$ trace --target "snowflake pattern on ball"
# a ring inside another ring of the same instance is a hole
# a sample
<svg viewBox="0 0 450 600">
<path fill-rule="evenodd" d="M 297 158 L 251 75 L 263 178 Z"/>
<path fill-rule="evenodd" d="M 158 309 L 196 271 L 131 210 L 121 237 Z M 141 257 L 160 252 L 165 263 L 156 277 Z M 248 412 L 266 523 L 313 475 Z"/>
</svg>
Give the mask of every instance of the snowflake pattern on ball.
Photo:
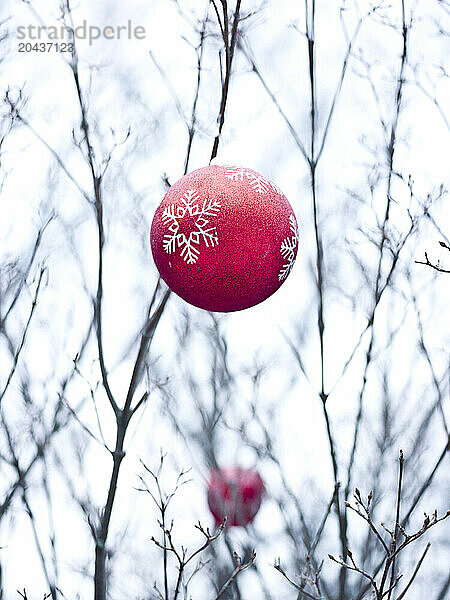
<svg viewBox="0 0 450 600">
<path fill-rule="evenodd" d="M 281 195 L 283 194 L 280 189 L 271 181 L 260 174 L 255 172 L 254 171 L 239 167 L 228 167 L 225 172 L 225 177 L 233 181 L 238 181 L 242 182 L 247 181 L 251 188 L 259 194 L 264 194 L 271 190 Z"/>
<path fill-rule="evenodd" d="M 173 204 L 166 207 L 163 212 L 162 218 L 162 222 L 167 225 L 170 233 L 164 235 L 163 243 L 163 247 L 166 253 L 171 254 L 175 252 L 177 248 L 181 249 L 180 255 L 187 264 L 195 264 L 200 254 L 200 243 L 202 239 L 206 247 L 215 247 L 218 243 L 218 238 L 217 231 L 215 226 L 209 227 L 211 217 L 215 217 L 219 213 L 220 207 L 220 203 L 215 200 L 207 199 L 202 202 L 196 189 L 185 191 L 181 199 L 183 206 L 177 206 Z M 180 232 L 180 222 L 187 216 L 194 219 L 193 224 L 194 229 L 187 234 Z"/>
<path fill-rule="evenodd" d="M 295 253 L 298 243 L 298 227 L 294 216 L 292 214 L 289 218 L 290 224 L 290 229 L 293 235 L 285 238 L 281 244 L 280 252 L 282 256 L 286 261 L 283 265 L 278 275 L 278 279 L 281 281 L 286 279 L 292 269 L 295 259 Z"/>
</svg>

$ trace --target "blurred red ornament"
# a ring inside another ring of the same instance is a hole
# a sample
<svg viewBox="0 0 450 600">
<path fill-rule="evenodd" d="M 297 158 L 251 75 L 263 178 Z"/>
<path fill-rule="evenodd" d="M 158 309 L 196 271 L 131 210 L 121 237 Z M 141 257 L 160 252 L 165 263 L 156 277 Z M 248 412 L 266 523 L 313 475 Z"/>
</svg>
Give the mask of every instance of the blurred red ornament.
<svg viewBox="0 0 450 600">
<path fill-rule="evenodd" d="M 296 257 L 298 244 L 298 227 L 291 205 L 276 185 L 255 171 L 246 168 L 218 166 L 213 165 L 193 171 L 171 186 L 155 213 L 151 229 L 151 246 L 154 259 L 162 278 L 175 293 L 193 305 L 207 310 L 225 312 L 240 310 L 256 305 L 266 299 L 280 287 L 290 273 Z"/>
<path fill-rule="evenodd" d="M 227 517 L 226 526 L 243 526 L 253 521 L 260 507 L 265 490 L 263 481 L 256 471 L 243 469 L 239 467 L 230 467 L 211 471 L 207 493 L 208 505 L 217 525 L 223 522 L 224 518 Z"/>
</svg>

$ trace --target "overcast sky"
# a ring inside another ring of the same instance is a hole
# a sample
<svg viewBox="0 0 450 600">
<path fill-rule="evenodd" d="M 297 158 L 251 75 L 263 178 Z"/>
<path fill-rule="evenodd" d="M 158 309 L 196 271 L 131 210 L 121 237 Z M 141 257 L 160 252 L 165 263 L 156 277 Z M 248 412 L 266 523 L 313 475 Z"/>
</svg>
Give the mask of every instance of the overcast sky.
<svg viewBox="0 0 450 600">
<path fill-rule="evenodd" d="M 275 295 L 254 308 L 220 317 L 236 382 L 220 435 L 219 459 L 223 463 L 258 467 L 274 495 L 281 486 L 279 475 L 269 461 L 259 463 L 255 452 L 244 445 L 236 429 L 249 415 L 254 397 L 249 373 L 255 362 L 268 364 L 258 403 L 263 421 L 271 428 L 285 476 L 300 495 L 315 525 L 334 491 L 332 469 L 318 391 L 321 377 L 319 340 L 317 329 L 316 247 L 308 165 L 290 133 L 280 109 L 307 147 L 309 143 L 309 81 L 303 5 L 288 1 L 242 2 L 242 10 L 255 13 L 242 23 L 246 51 L 252 53 L 270 91 L 266 91 L 241 50 L 237 49 L 224 129 L 215 163 L 248 166 L 273 179 L 290 201 L 300 226 L 300 248 L 293 271 Z M 164 177 L 174 184 L 183 174 L 188 135 L 185 119 L 189 119 L 196 86 L 198 34 L 190 24 L 203 19 L 208 2 L 193 0 L 114 3 L 79 1 L 73 5 L 74 26 L 98 27 L 104 32 L 98 40 L 76 39 L 82 81 L 97 156 L 104 156 L 115 142 L 131 136 L 115 150 L 104 184 L 106 243 L 104 325 L 105 345 L 111 383 L 119 398 L 126 394 L 137 338 L 158 275 L 150 252 L 149 233 L 153 213 L 165 194 Z M 18 437 L 29 428 L 19 399 L 21 375 L 29 376 L 38 406 L 54 405 L 62 378 L 69 370 L 90 322 L 97 275 L 97 244 L 94 213 L 77 187 L 92 193 L 89 169 L 71 137 L 79 134 L 77 102 L 67 54 L 55 50 L 19 52 L 19 43 L 31 43 L 29 25 L 60 26 L 58 3 L 52 0 L 28 3 L 8 0 L 0 6 L 1 29 L 8 32 L 0 66 L 1 92 L 23 90 L 22 114 L 31 127 L 21 124 L 7 136 L 2 152 L 0 262 L 28 261 L 37 230 L 53 211 L 57 217 L 46 230 L 37 265 L 47 264 L 46 284 L 25 349 L 26 357 L 4 402 Z M 418 348 L 418 310 L 448 419 L 448 304 L 450 278 L 416 263 L 427 251 L 432 261 L 443 257 L 437 242 L 448 233 L 448 200 L 439 187 L 448 185 L 448 119 L 444 111 L 448 94 L 448 45 L 438 29 L 448 14 L 439 2 L 406 3 L 416 13 L 410 40 L 402 109 L 398 124 L 389 236 L 400 242 L 410 226 L 410 216 L 423 214 L 423 204 L 432 199 L 433 222 L 425 219 L 404 246 L 392 286 L 379 305 L 357 465 L 360 487 L 370 486 L 370 470 L 388 385 L 399 440 L 386 464 L 385 481 L 395 481 L 395 456 L 400 446 L 408 457 L 414 453 L 418 424 L 437 398 L 429 365 Z M 369 339 L 366 335 L 343 378 L 339 375 L 366 325 L 371 308 L 378 256 L 376 245 L 386 203 L 386 135 L 394 119 L 395 95 L 402 47 L 400 2 L 363 20 L 330 123 L 317 174 L 319 217 L 323 237 L 325 274 L 325 386 L 330 395 L 329 410 L 344 474 L 348 459 Z M 179 467 L 192 467 L 191 482 L 174 508 L 180 539 L 192 544 L 193 524 L 200 518 L 210 524 L 204 493 L 207 467 L 197 445 L 176 435 L 162 404 L 167 401 L 157 384 L 167 380 L 166 391 L 175 399 L 180 428 L 187 433 L 201 421 L 186 383 L 188 371 L 198 379 L 202 401 L 211 402 L 207 384 L 212 357 L 204 330 L 211 317 L 172 295 L 152 345 L 150 377 L 151 400 L 132 425 L 112 524 L 111 545 L 123 549 L 117 573 L 126 573 L 127 581 L 117 578 L 112 598 L 138 597 L 151 570 L 145 556 L 158 557 L 148 538 L 158 531 L 150 500 L 138 494 L 139 457 L 154 468 L 162 446 L 167 452 L 171 477 Z M 371 6 L 371 2 L 339 3 L 330 0 L 319 3 L 316 29 L 318 141 L 322 139 L 347 50 L 347 41 Z M 79 572 L 89 563 L 93 550 L 85 517 L 70 499 L 71 489 L 54 466 L 53 509 L 59 539 L 61 586 L 68 598 L 90 598 L 92 583 Z M 15 589 L 28 588 L 31 599 L 41 597 L 45 584 L 28 520 L 19 497 L 0 533 L 5 599 L 16 598 Z M 110 456 L 75 424 L 54 442 L 79 494 L 102 506 L 110 475 Z M 208 165 L 220 102 L 219 37 L 207 37 L 198 105 L 198 122 L 188 170 Z M 270 566 L 276 555 L 289 561 L 293 553 L 284 535 L 282 517 L 270 494 L 256 521 L 259 563 L 277 598 L 294 597 Z M 95 344 L 91 341 L 80 367 L 83 374 L 68 387 L 66 400 L 73 408 L 94 389 L 106 442 L 112 444 L 115 433 L 112 413 L 101 388 Z M 419 465 L 408 481 L 413 487 L 419 474 L 428 472 L 445 441 L 445 420 L 436 409 L 421 450 Z M 35 469 L 30 482 L 36 514 L 42 515 L 42 536 L 47 553 L 47 506 L 40 484 L 41 470 Z M 22 296 L 11 333 L 19 340 L 36 282 L 30 274 L 30 294 Z M 189 352 L 177 357 L 184 310 L 189 313 L 194 333 Z M 430 495 L 431 509 L 444 510 L 448 475 Z M 89 399 L 78 416 L 97 432 L 97 419 Z M 322 555 L 338 551 L 334 522 L 327 534 L 334 547 L 324 545 Z M 286 337 L 300 350 L 307 377 L 299 369 Z M 445 552 L 432 555 L 427 577 L 445 561 Z M 9 366 L 8 346 L 1 342 L 0 361 Z M 236 530 L 233 540 L 239 548 L 246 534 Z M 81 465 L 75 465 L 78 446 L 85 449 Z M 49 148 L 56 152 L 72 177 L 63 171 Z M 388 274 L 391 256 L 387 250 L 382 272 Z M 325 577 L 333 577 L 334 566 L 324 565 Z M 6 379 L 9 367 L 0 367 L 1 383 Z M 245 598 L 255 589 L 249 582 Z"/>
</svg>

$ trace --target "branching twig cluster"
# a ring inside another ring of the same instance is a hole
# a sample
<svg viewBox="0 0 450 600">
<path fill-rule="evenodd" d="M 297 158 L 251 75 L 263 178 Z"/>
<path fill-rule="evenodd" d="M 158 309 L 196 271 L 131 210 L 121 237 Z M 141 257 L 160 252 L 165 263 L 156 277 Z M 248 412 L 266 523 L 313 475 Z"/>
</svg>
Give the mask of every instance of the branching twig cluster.
<svg viewBox="0 0 450 600">
<path fill-rule="evenodd" d="M 373 496 L 371 491 L 364 501 L 358 488 L 355 489 L 354 498 L 355 506 L 347 502 L 345 506 L 365 521 L 382 548 L 384 556 L 381 566 L 372 573 L 365 571 L 360 565 L 352 552 L 347 548 L 348 561 L 341 556 L 337 558 L 330 554 L 329 558 L 347 570 L 356 572 L 368 581 L 373 590 L 376 600 L 381 600 L 386 597 L 390 599 L 393 591 L 397 586 L 403 576 L 396 567 L 397 559 L 406 547 L 420 538 L 432 527 L 450 516 L 450 510 L 439 518 L 436 509 L 431 516 L 425 513 L 423 522 L 421 527 L 413 533 L 408 533 L 402 524 L 400 519 L 402 492 L 404 457 L 400 450 L 398 483 L 397 490 L 397 501 L 394 524 L 391 530 L 383 522 L 379 528 L 373 521 L 371 507 Z M 397 600 L 404 598 L 415 578 L 430 547 L 429 542 L 417 562 L 412 574 L 401 592 L 396 596 Z"/>
<path fill-rule="evenodd" d="M 277 559 L 274 564 L 274 568 L 287 580 L 289 584 L 299 592 L 298 598 L 307 598 L 311 600 L 321 600 L 323 597 L 321 592 L 320 573 L 322 566 L 321 564 L 319 568 L 314 568 L 311 564 L 310 557 L 306 556 L 306 567 L 299 577 L 299 582 L 294 581 L 286 572 L 284 568 L 281 566 L 280 559 Z"/>
<path fill-rule="evenodd" d="M 28 598 L 26 590 L 25 589 L 22 591 L 17 590 L 17 592 L 23 600 L 28 600 Z M 43 597 L 43 600 L 46 600 L 50 598 L 51 596 L 51 595 L 46 593 Z"/>
<path fill-rule="evenodd" d="M 212 533 L 208 527 L 204 528 L 199 521 L 194 528 L 202 534 L 204 541 L 195 550 L 189 551 L 186 547 L 177 545 L 174 539 L 173 532 L 174 524 L 173 520 L 168 521 L 168 510 L 170 503 L 181 487 L 189 481 L 185 477 L 187 472 L 183 471 L 179 474 L 171 492 L 165 494 L 161 482 L 161 477 L 165 458 L 162 453 L 158 469 L 154 472 L 142 463 L 147 475 L 151 477 L 152 486 L 148 484 L 144 477 L 139 477 L 142 485 L 138 490 L 148 493 L 157 509 L 159 514 L 158 524 L 162 532 L 162 541 L 152 536 L 151 540 L 163 553 L 163 567 L 164 591 L 162 592 L 155 583 L 154 588 L 160 600 L 177 600 L 182 594 L 185 599 L 189 597 L 188 592 L 190 584 L 197 573 L 209 564 L 210 560 L 203 560 L 202 555 L 224 532 L 226 520 Z M 222 598 L 225 593 L 236 581 L 240 573 L 252 566 L 256 557 L 256 552 L 252 552 L 249 560 L 245 562 L 234 552 L 234 557 L 236 566 L 232 572 L 218 590 L 214 600 Z M 174 585 L 170 584 L 169 561 L 170 556 L 175 559 L 176 567 L 176 575 Z M 196 564 L 191 569 L 191 564 L 197 560 Z M 155 493 L 151 487 L 157 488 Z"/>
<path fill-rule="evenodd" d="M 450 273 L 450 269 L 443 268 L 440 261 L 434 262 L 430 261 L 429 257 L 427 252 L 424 253 L 425 259 L 426 260 L 422 261 L 415 260 L 415 264 L 422 264 L 427 266 L 441 273 Z M 450 247 L 444 240 L 439 242 L 440 247 L 450 252 Z"/>
</svg>

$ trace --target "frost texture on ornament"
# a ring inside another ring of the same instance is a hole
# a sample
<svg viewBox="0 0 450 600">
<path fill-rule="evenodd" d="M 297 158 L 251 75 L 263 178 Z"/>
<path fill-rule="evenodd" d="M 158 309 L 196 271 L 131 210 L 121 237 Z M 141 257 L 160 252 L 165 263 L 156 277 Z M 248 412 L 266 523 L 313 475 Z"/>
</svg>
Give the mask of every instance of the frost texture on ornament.
<svg viewBox="0 0 450 600">
<path fill-rule="evenodd" d="M 207 199 L 202 202 L 196 189 L 185 191 L 181 199 L 182 205 L 178 206 L 171 204 L 164 209 L 162 216 L 162 222 L 167 225 L 170 233 L 164 235 L 163 248 L 167 254 L 173 254 L 179 247 L 181 256 L 187 264 L 195 264 L 200 254 L 200 241 L 204 242 L 206 247 L 214 247 L 219 243 L 216 226 L 206 228 L 210 223 L 210 218 L 217 216 L 220 209 L 220 203 L 215 200 Z M 180 228 L 184 219 L 189 219 L 191 229 L 188 233 L 180 232 Z"/>
<path fill-rule="evenodd" d="M 289 218 L 290 224 L 290 229 L 293 235 L 284 239 L 281 244 L 280 252 L 282 256 L 286 261 L 283 265 L 278 275 L 278 279 L 282 281 L 286 279 L 293 267 L 295 261 L 297 245 L 298 245 L 298 227 L 295 219 L 292 214 Z"/>
<path fill-rule="evenodd" d="M 273 182 L 256 172 L 240 167 L 228 167 L 225 172 L 225 177 L 233 181 L 247 182 L 253 190 L 260 194 L 265 194 L 270 190 L 282 195 L 281 190 Z"/>
<path fill-rule="evenodd" d="M 172 185 L 155 211 L 150 235 L 153 258 L 162 278 L 173 292 L 193 305 L 209 311 L 228 312 L 250 308 L 269 298 L 286 280 L 296 255 L 298 246 L 294 212 L 287 199 L 269 179 L 247 167 L 210 165 L 188 173 Z"/>
</svg>

